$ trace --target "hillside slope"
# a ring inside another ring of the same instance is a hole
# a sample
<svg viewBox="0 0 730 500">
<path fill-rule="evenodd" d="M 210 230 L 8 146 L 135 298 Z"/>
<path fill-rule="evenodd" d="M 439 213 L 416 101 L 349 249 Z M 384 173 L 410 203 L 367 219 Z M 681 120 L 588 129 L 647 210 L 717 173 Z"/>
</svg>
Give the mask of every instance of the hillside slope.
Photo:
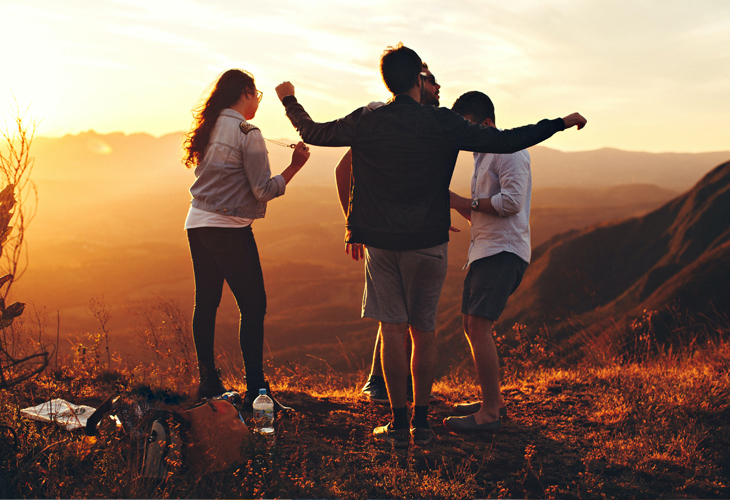
<svg viewBox="0 0 730 500">
<path fill-rule="evenodd" d="M 716 318 L 717 312 L 730 311 L 730 243 L 730 162 L 716 167 L 687 192 L 645 216 L 601 224 L 582 230 L 559 235 L 537 248 L 522 284 L 511 300 L 500 322 L 502 330 L 517 322 L 529 325 L 546 325 L 559 340 L 569 339 L 579 332 L 595 337 L 598 333 L 607 334 L 625 325 L 627 320 L 641 315 L 644 310 L 661 310 L 664 316 L 687 310 L 697 317 Z"/>
</svg>

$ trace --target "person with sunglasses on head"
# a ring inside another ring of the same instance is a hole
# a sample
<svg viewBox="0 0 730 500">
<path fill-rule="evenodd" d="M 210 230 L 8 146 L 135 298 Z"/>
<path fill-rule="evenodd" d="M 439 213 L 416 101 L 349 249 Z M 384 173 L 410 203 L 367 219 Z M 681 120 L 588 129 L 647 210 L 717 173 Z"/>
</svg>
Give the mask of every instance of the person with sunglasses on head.
<svg viewBox="0 0 730 500">
<path fill-rule="evenodd" d="M 370 402 L 381 404 L 389 404 L 387 388 L 385 383 L 380 356 L 381 346 L 381 333 L 379 328 L 377 334 L 372 359 L 370 374 L 361 392 L 366 396 Z M 352 166 L 351 150 L 348 150 L 335 168 L 335 176 L 339 202 L 347 220 Z M 421 77 L 423 81 L 419 102 L 423 105 L 438 106 L 440 86 L 426 63 L 423 61 Z M 345 250 L 356 262 L 364 257 L 364 248 L 362 244 L 352 244 L 346 243 Z M 409 377 L 407 399 L 413 401 L 413 392 L 412 377 Z M 411 354 L 412 345 L 410 336 L 406 336 L 406 350 L 409 358 Z M 380 102 L 372 102 L 367 106 L 371 109 L 376 109 L 386 103 Z M 430 401 L 434 401 L 436 396 L 430 395 Z"/>
<path fill-rule="evenodd" d="M 421 58 L 412 50 L 400 44 L 385 51 L 380 63 L 382 78 L 394 97 L 389 103 L 374 110 L 363 107 L 340 119 L 324 123 L 315 123 L 295 97 L 294 86 L 289 82 L 280 83 L 276 90 L 290 120 L 306 143 L 323 146 L 350 146 L 352 150 L 352 177 L 348 207 L 346 243 L 364 245 L 366 276 L 363 315 L 379 321 L 382 341 L 381 357 L 392 414 L 391 422 L 373 429 L 373 437 L 397 447 L 408 447 L 412 436 L 414 444 L 424 445 L 433 440 L 434 434 L 428 422 L 428 406 L 436 365 L 435 333 L 437 305 L 446 274 L 450 221 L 450 200 L 449 187 L 459 150 L 510 153 L 532 146 L 569 127 L 582 128 L 586 121 L 579 113 L 505 131 L 473 124 L 449 109 L 419 104 L 423 84 Z M 413 417 L 409 425 L 406 400 L 409 365 L 404 345 L 407 333 L 412 339 L 411 371 L 415 388 Z"/>
<path fill-rule="evenodd" d="M 186 140 L 184 163 L 189 168 L 194 168 L 195 180 L 190 189 L 192 199 L 185 224 L 192 259 L 195 283 L 195 302 L 192 325 L 200 377 L 196 399 L 209 398 L 227 392 L 216 366 L 214 352 L 215 320 L 225 281 L 233 293 L 240 312 L 239 342 L 244 362 L 247 389 L 243 401 L 244 410 L 251 411 L 253 401 L 263 387 L 274 401 L 275 412 L 286 408 L 272 397 L 263 369 L 264 323 L 267 302 L 258 250 L 252 230 L 253 220 L 265 217 L 267 202 L 284 194 L 286 186 L 311 156 L 308 147 L 300 141 L 294 149 L 290 165 L 279 175 L 272 176 L 267 151 L 261 131 L 248 121 L 255 117 L 262 95 L 250 73 L 235 68 L 221 74 L 207 100 L 195 111 L 195 123 Z"/>
</svg>

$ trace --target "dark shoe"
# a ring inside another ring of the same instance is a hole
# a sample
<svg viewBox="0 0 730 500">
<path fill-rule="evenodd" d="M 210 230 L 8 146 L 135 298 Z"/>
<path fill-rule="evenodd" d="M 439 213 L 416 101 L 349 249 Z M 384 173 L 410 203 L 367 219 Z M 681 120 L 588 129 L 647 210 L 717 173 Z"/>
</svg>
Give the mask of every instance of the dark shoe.
<svg viewBox="0 0 730 500">
<path fill-rule="evenodd" d="M 220 376 L 220 370 L 212 367 L 199 366 L 200 380 L 196 395 L 196 400 L 207 398 L 212 398 L 228 391 L 222 383 Z"/>
<path fill-rule="evenodd" d="M 454 411 L 460 414 L 464 415 L 468 415 L 473 414 L 477 412 L 481 409 L 481 401 L 476 402 L 468 403 L 458 403 L 454 405 Z M 507 412 L 506 406 L 499 408 L 499 415 L 502 420 L 508 420 L 509 418 Z"/>
<path fill-rule="evenodd" d="M 377 386 L 384 386 L 384 377 L 375 377 L 371 375 L 366 382 L 366 383 L 361 390 L 362 393 L 368 394 Z"/>
<path fill-rule="evenodd" d="M 386 442 L 397 448 L 407 448 L 409 445 L 410 437 L 408 428 L 398 429 L 392 429 L 390 421 L 389 423 L 383 426 L 376 427 L 373 431 L 373 438 Z"/>
<path fill-rule="evenodd" d="M 477 424 L 474 414 L 462 417 L 447 417 L 443 422 L 445 427 L 451 431 L 459 433 L 480 432 L 499 432 L 502 428 L 501 419 L 483 424 Z"/>
<path fill-rule="evenodd" d="M 423 446 L 431 442 L 435 438 L 435 434 L 431 428 L 411 427 L 410 430 L 411 436 L 413 437 L 413 441 L 415 445 Z"/>
<path fill-rule="evenodd" d="M 465 417 L 448 417 L 444 419 L 444 426 L 451 431 L 456 432 L 498 432 L 502 430 L 502 420 L 497 420 L 483 424 L 477 424 L 477 421 L 473 414 Z"/>
<path fill-rule="evenodd" d="M 247 390 L 243 399 L 242 411 L 247 412 L 253 412 L 253 402 L 259 394 L 258 389 L 252 390 Z M 269 383 L 265 382 L 261 388 L 265 388 L 267 390 L 267 394 L 272 400 L 274 404 L 274 413 L 276 414 L 282 411 L 288 411 L 294 409 L 283 405 L 272 395 Z"/>
<path fill-rule="evenodd" d="M 385 385 L 384 379 L 375 379 L 370 377 L 361 391 L 368 396 L 371 402 L 382 404 L 389 404 L 389 401 L 387 389 Z"/>
</svg>

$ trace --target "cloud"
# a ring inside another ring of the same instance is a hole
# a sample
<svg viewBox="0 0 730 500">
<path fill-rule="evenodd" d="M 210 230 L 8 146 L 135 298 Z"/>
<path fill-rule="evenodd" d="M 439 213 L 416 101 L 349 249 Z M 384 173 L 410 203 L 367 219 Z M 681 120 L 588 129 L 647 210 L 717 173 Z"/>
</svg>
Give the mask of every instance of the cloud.
<svg viewBox="0 0 730 500">
<path fill-rule="evenodd" d="M 67 22 L 73 20 L 73 16 L 62 12 L 39 8 L 33 6 L 21 4 L 7 4 L 2 10 L 4 19 L 12 19 L 17 23 L 22 19 L 36 21 L 43 20 L 57 22 Z"/>
<path fill-rule="evenodd" d="M 112 25 L 107 27 L 108 32 L 122 35 L 145 41 L 168 45 L 191 48 L 200 48 L 205 45 L 203 42 L 171 33 L 158 29 L 139 25 L 121 26 Z"/>
<path fill-rule="evenodd" d="M 67 58 L 62 58 L 59 62 L 66 64 L 96 68 L 113 69 L 122 69 L 126 70 L 134 68 L 133 66 L 107 59 L 96 59 L 73 57 L 69 57 Z"/>
</svg>

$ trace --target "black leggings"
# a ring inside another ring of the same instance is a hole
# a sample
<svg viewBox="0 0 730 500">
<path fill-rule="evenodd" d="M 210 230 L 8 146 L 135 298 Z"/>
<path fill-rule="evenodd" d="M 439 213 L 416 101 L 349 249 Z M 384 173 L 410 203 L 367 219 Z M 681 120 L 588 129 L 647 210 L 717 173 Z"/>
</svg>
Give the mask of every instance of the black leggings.
<svg viewBox="0 0 730 500">
<path fill-rule="evenodd" d="M 266 311 L 266 296 L 258 251 L 251 227 L 227 228 L 207 227 L 188 229 L 187 231 L 193 266 L 195 282 L 195 303 L 192 328 L 199 365 L 215 367 L 214 348 L 215 324 L 217 309 L 220 303 L 225 279 L 236 300 L 240 312 L 239 341 L 246 372 L 247 388 L 260 388 L 264 382 L 263 365 L 264 319 Z"/>
</svg>

